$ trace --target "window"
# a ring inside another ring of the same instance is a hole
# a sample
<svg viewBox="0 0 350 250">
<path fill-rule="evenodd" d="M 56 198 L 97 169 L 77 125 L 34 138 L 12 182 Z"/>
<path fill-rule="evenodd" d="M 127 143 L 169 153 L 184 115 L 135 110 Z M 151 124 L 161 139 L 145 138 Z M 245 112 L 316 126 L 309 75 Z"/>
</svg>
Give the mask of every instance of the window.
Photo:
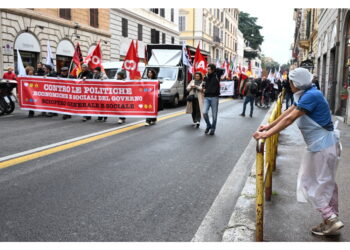
<svg viewBox="0 0 350 250">
<path fill-rule="evenodd" d="M 173 37 L 171 37 L 171 43 L 174 44 L 175 44 L 175 38 Z"/>
<path fill-rule="evenodd" d="M 306 33 L 306 37 L 308 40 L 310 36 L 311 20 L 311 12 L 310 10 L 307 14 L 307 20 Z"/>
<path fill-rule="evenodd" d="M 175 9 L 171 8 L 171 22 L 174 22 L 174 10 Z"/>
<path fill-rule="evenodd" d="M 59 14 L 60 18 L 65 18 L 63 19 L 71 20 L 71 9 L 59 9 Z"/>
<path fill-rule="evenodd" d="M 159 31 L 155 30 L 156 29 L 151 29 L 151 43 L 155 44 L 159 44 Z"/>
<path fill-rule="evenodd" d="M 99 24 L 98 23 L 98 9 L 90 9 L 90 26 L 97 28 L 98 28 Z"/>
<path fill-rule="evenodd" d="M 165 10 L 166 9 L 162 8 L 160 10 L 160 15 L 161 17 L 165 17 Z"/>
<path fill-rule="evenodd" d="M 224 13 L 222 11 L 221 14 L 221 21 L 222 23 L 224 18 L 222 17 L 224 17 Z"/>
<path fill-rule="evenodd" d="M 143 26 L 140 24 L 138 24 L 138 40 L 141 41 L 143 40 Z"/>
<path fill-rule="evenodd" d="M 186 21 L 185 16 L 179 16 L 179 30 L 180 32 L 185 31 L 186 27 Z"/>
<path fill-rule="evenodd" d="M 128 20 L 124 18 L 122 18 L 122 36 L 124 37 L 128 37 Z"/>
<path fill-rule="evenodd" d="M 159 14 L 159 9 L 157 8 L 151 8 L 150 11 L 156 14 Z"/>
<path fill-rule="evenodd" d="M 218 8 L 217 10 L 217 17 L 218 21 L 220 17 L 220 12 Z"/>
<path fill-rule="evenodd" d="M 165 44 L 166 42 L 166 34 L 164 33 L 162 33 L 162 44 Z"/>
</svg>

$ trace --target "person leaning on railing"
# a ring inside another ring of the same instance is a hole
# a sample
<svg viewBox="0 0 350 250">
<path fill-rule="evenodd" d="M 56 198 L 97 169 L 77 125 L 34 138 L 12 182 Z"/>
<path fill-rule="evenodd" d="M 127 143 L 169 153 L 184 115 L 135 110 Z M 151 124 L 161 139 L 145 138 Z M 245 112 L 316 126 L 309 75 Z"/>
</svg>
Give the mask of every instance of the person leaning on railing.
<svg viewBox="0 0 350 250">
<path fill-rule="evenodd" d="M 303 68 L 297 68 L 289 73 L 290 84 L 294 97 L 295 103 L 276 120 L 270 124 L 259 126 L 258 131 L 253 134 L 255 139 L 262 139 L 267 138 L 281 131 L 298 119 L 297 124 L 302 133 L 307 146 L 307 150 L 301 164 L 298 179 L 297 197 L 298 201 L 304 202 L 309 201 L 314 208 L 321 212 L 324 221 L 319 225 L 312 228 L 311 232 L 316 235 L 336 235 L 340 233 L 340 229 L 345 225 L 339 220 L 338 201 L 338 189 L 335 180 L 336 171 L 341 150 L 339 135 L 339 131 L 334 129 L 328 103 L 321 93 L 316 87 L 312 85 L 312 74 L 307 70 Z"/>
</svg>

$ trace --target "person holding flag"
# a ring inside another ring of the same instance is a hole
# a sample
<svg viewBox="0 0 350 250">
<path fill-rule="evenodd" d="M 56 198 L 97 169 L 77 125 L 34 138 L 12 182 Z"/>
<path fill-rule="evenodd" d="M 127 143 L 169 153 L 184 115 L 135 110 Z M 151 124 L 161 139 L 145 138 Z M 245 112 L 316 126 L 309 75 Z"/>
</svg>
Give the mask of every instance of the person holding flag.
<svg viewBox="0 0 350 250">
<path fill-rule="evenodd" d="M 135 46 L 134 40 L 133 39 L 131 42 L 127 53 L 122 67 L 123 69 L 129 72 L 130 78 L 132 80 L 136 80 L 141 79 L 141 76 L 139 70 L 138 72 L 138 67 L 139 59 L 137 49 L 137 41 Z"/>
<path fill-rule="evenodd" d="M 79 43 L 77 43 L 71 64 L 69 70 L 70 74 L 75 77 L 77 77 L 80 73 L 82 71 L 82 67 L 81 67 L 84 61 L 83 58 L 80 47 Z M 76 65 L 72 72 L 71 73 L 71 68 L 74 61 L 75 66 Z"/>
</svg>

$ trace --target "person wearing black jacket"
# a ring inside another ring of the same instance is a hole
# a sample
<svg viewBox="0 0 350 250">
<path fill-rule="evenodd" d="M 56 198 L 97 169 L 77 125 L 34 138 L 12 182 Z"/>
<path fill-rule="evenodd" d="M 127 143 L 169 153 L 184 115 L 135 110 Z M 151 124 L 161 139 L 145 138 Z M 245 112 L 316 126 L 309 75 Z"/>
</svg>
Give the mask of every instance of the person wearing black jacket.
<svg viewBox="0 0 350 250">
<path fill-rule="evenodd" d="M 289 79 L 290 78 L 288 78 L 284 80 L 282 84 L 284 89 L 285 89 L 286 106 L 286 111 L 289 107 L 289 101 L 291 101 L 290 104 L 292 106 L 294 102 L 294 98 L 292 90 L 290 86 Z"/>
<path fill-rule="evenodd" d="M 44 76 L 45 74 L 45 72 L 43 68 L 43 63 L 39 62 L 37 65 L 37 69 L 35 73 L 35 75 L 40 76 Z"/>
<path fill-rule="evenodd" d="M 214 135 L 215 133 L 217 120 L 220 89 L 220 83 L 218 78 L 216 74 L 216 66 L 213 64 L 209 64 L 208 67 L 208 73 L 204 80 L 204 111 L 203 116 L 207 125 L 205 132 L 205 134 Z M 209 110 L 210 106 L 212 110 L 212 122 L 211 124 L 209 118 L 208 114 Z"/>
<path fill-rule="evenodd" d="M 86 80 L 87 79 L 93 79 L 93 75 L 91 71 L 89 69 L 87 64 L 82 64 L 82 72 L 80 72 L 77 78 L 80 79 Z M 91 116 L 84 116 L 82 121 L 85 122 L 88 120 L 91 120 Z"/>
</svg>

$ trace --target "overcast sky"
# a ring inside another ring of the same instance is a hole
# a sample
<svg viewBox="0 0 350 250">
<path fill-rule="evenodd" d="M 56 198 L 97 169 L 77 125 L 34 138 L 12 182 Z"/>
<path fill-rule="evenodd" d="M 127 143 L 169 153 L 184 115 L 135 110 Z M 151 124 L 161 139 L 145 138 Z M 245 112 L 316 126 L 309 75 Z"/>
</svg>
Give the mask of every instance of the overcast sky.
<svg viewBox="0 0 350 250">
<path fill-rule="evenodd" d="M 293 8 L 283 7 L 279 3 L 278 11 L 274 8 L 269 9 L 272 11 L 267 12 L 267 9 L 255 8 L 239 8 L 239 10 L 250 14 L 250 16 L 258 17 L 257 23 L 264 28 L 259 31 L 264 37 L 264 41 L 262 45 L 262 52 L 265 56 L 270 57 L 281 64 L 287 63 L 291 58 L 291 52 L 290 48 L 294 38 L 295 21 L 294 23 L 293 18 Z"/>
</svg>

